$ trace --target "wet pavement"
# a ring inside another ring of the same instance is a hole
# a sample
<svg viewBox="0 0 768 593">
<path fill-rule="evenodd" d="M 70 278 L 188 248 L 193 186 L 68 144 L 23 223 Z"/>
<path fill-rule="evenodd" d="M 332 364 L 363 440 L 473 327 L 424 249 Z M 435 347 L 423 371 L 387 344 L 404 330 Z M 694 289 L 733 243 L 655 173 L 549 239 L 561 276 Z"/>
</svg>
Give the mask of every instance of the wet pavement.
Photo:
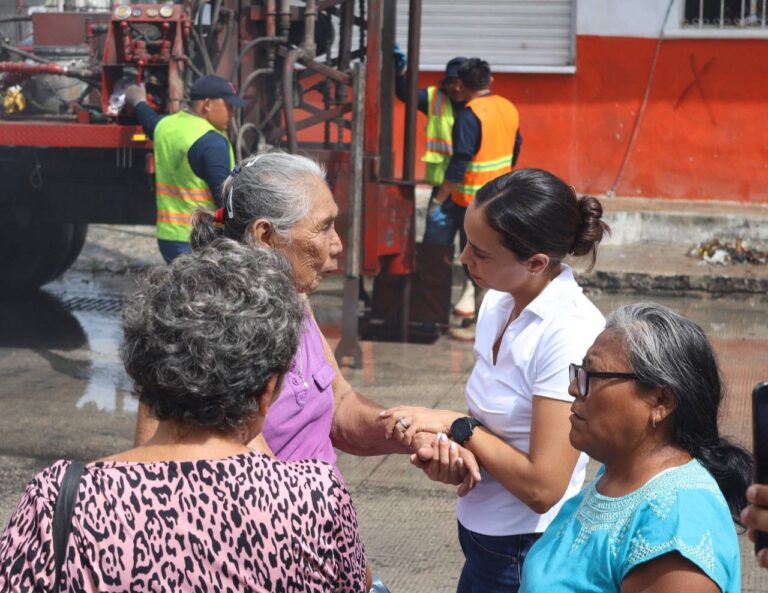
<svg viewBox="0 0 768 593">
<path fill-rule="evenodd" d="M 137 405 L 119 361 L 120 326 L 118 310 L 133 288 L 133 273 L 155 255 L 147 249 L 146 257 L 133 250 L 111 255 L 129 262 L 111 270 L 105 265 L 100 272 L 89 269 L 87 261 L 36 296 L 0 304 L 0 523 L 4 526 L 31 476 L 57 458 L 93 459 L 131 446 Z M 340 466 L 348 481 L 359 513 L 364 540 L 375 569 L 395 592 L 454 591 L 461 565 L 461 553 L 457 544 L 453 490 L 427 481 L 401 456 L 362 458 L 340 455 Z M 707 298 L 689 297 L 652 297 L 699 322 L 715 342 L 730 395 L 723 411 L 724 431 L 748 446 L 750 437 L 749 394 L 754 383 L 768 378 L 768 299 L 765 295 Z M 432 345 L 362 342 L 363 363 L 359 369 L 345 370 L 354 387 L 385 406 L 403 403 L 464 409 L 463 387 L 474 363 L 471 345 L 442 338 Z M 320 321 L 331 341 L 335 342 L 340 318 L 341 278 L 331 277 L 312 298 Z M 744 544 L 744 592 L 768 591 L 768 571 L 757 571 L 748 545 Z M 594 292 L 590 296 L 605 313 L 622 304 L 648 296 Z M 95 262 L 104 255 L 91 250 Z M 131 266 L 130 261 L 142 261 L 142 265 Z"/>
</svg>

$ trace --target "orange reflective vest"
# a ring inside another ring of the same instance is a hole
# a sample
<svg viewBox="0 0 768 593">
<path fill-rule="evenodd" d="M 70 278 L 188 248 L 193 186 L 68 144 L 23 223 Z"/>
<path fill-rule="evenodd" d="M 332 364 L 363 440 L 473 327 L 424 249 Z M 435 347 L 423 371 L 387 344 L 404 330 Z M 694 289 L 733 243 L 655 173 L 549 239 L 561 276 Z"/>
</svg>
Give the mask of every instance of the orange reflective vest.
<svg viewBox="0 0 768 593">
<path fill-rule="evenodd" d="M 465 108 L 470 108 L 480 121 L 481 127 L 481 143 L 478 151 L 468 165 L 458 190 L 452 193 L 452 201 L 463 207 L 467 207 L 472 201 L 476 193 L 483 185 L 499 176 L 512 170 L 512 164 L 515 141 L 519 125 L 519 115 L 515 106 L 508 100 L 496 95 L 486 95 L 469 100 Z"/>
<path fill-rule="evenodd" d="M 192 229 L 191 218 L 195 210 L 202 208 L 214 209 L 215 205 L 211 189 L 204 180 L 196 175 L 189 164 L 187 154 L 192 145 L 210 130 L 222 134 L 205 119 L 187 112 L 182 111 L 162 118 L 155 128 L 154 143 L 157 219 L 156 233 L 158 239 L 187 242 Z M 231 145 L 229 145 L 230 168 L 234 168 L 235 160 Z"/>
</svg>

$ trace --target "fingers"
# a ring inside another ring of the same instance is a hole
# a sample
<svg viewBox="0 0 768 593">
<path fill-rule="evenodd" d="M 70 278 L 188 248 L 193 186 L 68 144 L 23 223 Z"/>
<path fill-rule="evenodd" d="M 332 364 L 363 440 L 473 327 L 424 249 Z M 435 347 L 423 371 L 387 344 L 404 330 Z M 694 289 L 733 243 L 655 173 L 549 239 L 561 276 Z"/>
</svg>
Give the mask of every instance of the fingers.
<svg viewBox="0 0 768 593">
<path fill-rule="evenodd" d="M 762 549 L 756 557 L 759 565 L 764 568 L 768 568 L 768 549 Z"/>
<path fill-rule="evenodd" d="M 452 484 L 460 484 L 463 480 L 467 472 L 459 455 L 459 446 L 454 442 L 450 440 L 449 451 L 449 462 L 450 480 Z"/>
<path fill-rule="evenodd" d="M 459 451 L 460 457 L 466 470 L 466 472 L 470 474 L 473 480 L 477 482 L 481 481 L 481 476 L 480 467 L 474 454 L 465 448 L 461 447 Z"/>
<path fill-rule="evenodd" d="M 468 493 L 476 486 L 477 482 L 467 473 L 463 482 L 457 487 L 457 496 L 462 497 Z"/>
<path fill-rule="evenodd" d="M 762 506 L 768 507 L 768 485 L 762 484 L 752 484 L 747 490 L 747 499 L 750 503 Z"/>
<path fill-rule="evenodd" d="M 751 504 L 741 511 L 740 519 L 743 524 L 750 528 L 757 530 L 768 532 L 768 508 L 761 507 Z"/>
</svg>

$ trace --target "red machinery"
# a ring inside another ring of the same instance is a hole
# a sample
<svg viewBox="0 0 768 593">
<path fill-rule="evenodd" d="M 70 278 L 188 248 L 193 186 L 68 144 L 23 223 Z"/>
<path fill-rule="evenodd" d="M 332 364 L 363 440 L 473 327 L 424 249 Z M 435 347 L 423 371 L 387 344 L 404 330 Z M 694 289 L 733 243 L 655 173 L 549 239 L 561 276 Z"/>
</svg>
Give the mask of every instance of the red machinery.
<svg viewBox="0 0 768 593">
<path fill-rule="evenodd" d="M 305 0 L 300 7 L 286 0 L 189 0 L 176 4 L 119 4 L 103 12 L 67 11 L 0 17 L 0 23 L 31 30 L 31 36 L 11 44 L 0 41 L 0 95 L 4 100 L 0 122 L 0 177 L 4 185 L 0 200 L 4 213 L 0 243 L 4 285 L 17 290 L 37 287 L 65 271 L 77 258 L 89 223 L 154 224 L 154 201 L 151 146 L 122 100 L 125 86 L 140 81 L 146 84 L 152 106 L 162 114 L 182 109 L 186 93 L 194 77 L 211 71 L 231 79 L 250 102 L 234 120 L 230 133 L 239 157 L 271 145 L 312 155 L 324 163 L 342 214 L 338 223 L 346 247 L 345 336 L 356 334 L 357 276 L 385 273 L 401 278 L 400 328 L 405 333 L 409 319 L 410 275 L 414 269 L 414 156 L 416 79 L 409 80 L 403 173 L 396 177 L 392 146 L 395 4 L 393 0 Z M 421 2 L 410 1 L 409 72 L 417 72 Z M 347 353 L 355 356 L 356 342 Z"/>
</svg>

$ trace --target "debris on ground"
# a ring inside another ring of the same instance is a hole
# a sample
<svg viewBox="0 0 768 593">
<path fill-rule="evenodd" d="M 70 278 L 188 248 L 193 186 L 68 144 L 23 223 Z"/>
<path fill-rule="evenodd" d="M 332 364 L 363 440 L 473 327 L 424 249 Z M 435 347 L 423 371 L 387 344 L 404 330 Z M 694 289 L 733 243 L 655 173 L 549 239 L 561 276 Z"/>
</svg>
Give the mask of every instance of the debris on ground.
<svg viewBox="0 0 768 593">
<path fill-rule="evenodd" d="M 701 243 L 690 251 L 688 255 L 695 258 L 703 259 L 706 263 L 723 265 L 732 264 L 764 264 L 768 263 L 768 252 L 750 248 L 745 241 L 738 239 L 732 242 L 727 242 L 721 243 L 719 239 L 715 238 Z"/>
</svg>

